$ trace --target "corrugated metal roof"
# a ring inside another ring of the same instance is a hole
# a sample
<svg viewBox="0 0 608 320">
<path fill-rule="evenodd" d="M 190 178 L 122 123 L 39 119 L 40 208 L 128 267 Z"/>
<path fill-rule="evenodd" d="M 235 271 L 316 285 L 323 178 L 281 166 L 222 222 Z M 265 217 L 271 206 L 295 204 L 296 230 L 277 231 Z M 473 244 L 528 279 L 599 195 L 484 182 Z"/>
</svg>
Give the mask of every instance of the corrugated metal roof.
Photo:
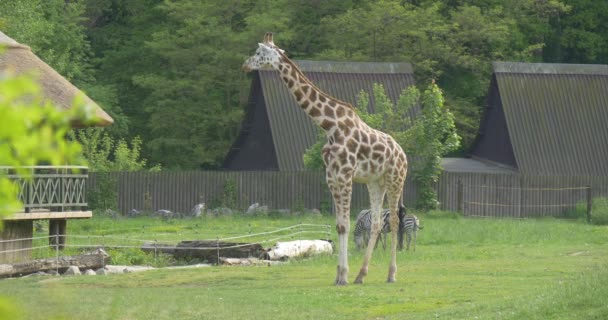
<svg viewBox="0 0 608 320">
<path fill-rule="evenodd" d="M 370 63 L 348 62 L 308 61 L 296 61 L 300 68 L 315 85 L 329 94 L 341 100 L 355 104 L 359 93 L 363 90 L 371 92 L 374 83 L 382 84 L 393 102 L 397 101 L 400 93 L 406 88 L 414 84 L 414 77 L 411 64 L 407 63 Z M 295 171 L 304 169 L 302 157 L 306 149 L 316 142 L 319 130 L 306 113 L 302 112 L 276 71 L 259 71 L 262 85 L 262 92 L 264 96 L 280 171 Z M 373 101 L 371 101 L 371 107 L 373 112 Z"/>
<path fill-rule="evenodd" d="M 522 173 L 537 175 L 585 176 L 608 176 L 608 65 L 525 64 L 521 63 L 493 63 L 495 73 L 509 133 L 518 167 Z"/>
</svg>

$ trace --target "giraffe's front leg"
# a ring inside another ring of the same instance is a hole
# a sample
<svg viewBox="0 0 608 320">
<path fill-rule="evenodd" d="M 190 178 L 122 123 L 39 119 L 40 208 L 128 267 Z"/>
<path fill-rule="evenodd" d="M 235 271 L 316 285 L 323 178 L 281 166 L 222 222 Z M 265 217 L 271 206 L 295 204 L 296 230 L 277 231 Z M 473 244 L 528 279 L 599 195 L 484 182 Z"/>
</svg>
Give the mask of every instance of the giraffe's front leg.
<svg viewBox="0 0 608 320">
<path fill-rule="evenodd" d="M 352 187 L 352 182 L 340 183 L 332 178 L 336 175 L 332 173 L 328 173 L 328 184 L 333 197 L 336 215 L 336 228 L 338 235 L 338 263 L 335 281 L 335 285 L 347 285 L 349 268 L 348 261 L 348 237 L 350 229 L 350 207 Z"/>
</svg>

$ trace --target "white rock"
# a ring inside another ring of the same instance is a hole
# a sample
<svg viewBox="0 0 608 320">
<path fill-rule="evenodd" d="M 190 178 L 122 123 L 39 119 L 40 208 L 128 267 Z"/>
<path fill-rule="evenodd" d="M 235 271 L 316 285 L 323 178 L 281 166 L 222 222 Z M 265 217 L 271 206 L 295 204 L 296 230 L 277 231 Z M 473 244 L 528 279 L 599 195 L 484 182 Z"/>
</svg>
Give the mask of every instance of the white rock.
<svg viewBox="0 0 608 320">
<path fill-rule="evenodd" d="M 62 274 L 65 276 L 77 275 L 81 275 L 80 269 L 76 266 L 71 266 Z"/>
<path fill-rule="evenodd" d="M 83 274 L 86 275 L 96 275 L 96 272 L 90 269 L 86 269 Z"/>
</svg>

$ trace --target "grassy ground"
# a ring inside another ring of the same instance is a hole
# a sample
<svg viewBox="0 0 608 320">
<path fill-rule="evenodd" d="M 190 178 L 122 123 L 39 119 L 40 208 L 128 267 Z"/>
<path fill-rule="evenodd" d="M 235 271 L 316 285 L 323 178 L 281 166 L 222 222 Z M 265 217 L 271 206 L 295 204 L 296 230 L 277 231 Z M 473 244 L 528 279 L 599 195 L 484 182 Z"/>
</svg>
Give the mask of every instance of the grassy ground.
<svg viewBox="0 0 608 320">
<path fill-rule="evenodd" d="M 335 275 L 336 255 L 292 261 L 282 266 L 264 267 L 214 267 L 179 270 L 160 270 L 102 277 L 21 278 L 0 281 L 0 292 L 13 300 L 23 312 L 23 319 L 238 319 L 565 319 L 606 319 L 608 313 L 608 227 L 589 226 L 580 221 L 540 220 L 488 220 L 455 218 L 451 215 L 437 214 L 420 217 L 425 228 L 420 231 L 417 252 L 399 252 L 397 284 L 385 284 L 390 255 L 381 249 L 376 251 L 365 284 L 335 287 L 331 284 Z M 95 219 L 70 225 L 70 232 L 80 230 L 95 234 L 105 234 L 109 230 L 137 228 L 145 230 L 137 232 L 122 230 L 121 236 L 150 236 L 146 229 L 162 228 L 158 235 L 165 240 L 180 240 L 198 235 L 202 238 L 212 238 L 244 232 L 257 232 L 291 225 L 298 222 L 334 224 L 331 217 L 261 218 L 232 217 L 194 221 L 176 221 L 168 223 L 147 219 L 123 220 Z M 356 275 L 363 254 L 350 246 L 351 282 Z"/>
</svg>

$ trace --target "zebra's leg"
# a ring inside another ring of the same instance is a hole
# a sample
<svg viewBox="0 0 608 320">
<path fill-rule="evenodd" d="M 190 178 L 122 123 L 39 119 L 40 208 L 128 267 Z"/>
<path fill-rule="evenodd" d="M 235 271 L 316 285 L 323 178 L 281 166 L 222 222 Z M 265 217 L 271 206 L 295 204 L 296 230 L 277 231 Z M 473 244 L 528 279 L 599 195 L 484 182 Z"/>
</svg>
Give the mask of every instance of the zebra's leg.
<svg viewBox="0 0 608 320">
<path fill-rule="evenodd" d="M 416 249 L 416 244 L 417 234 L 416 227 L 415 225 L 413 232 L 413 250 L 415 253 Z"/>
<path fill-rule="evenodd" d="M 410 249 L 410 244 L 412 240 L 412 236 L 411 231 L 406 231 L 407 245 L 407 246 L 406 250 L 409 251 Z"/>
<path fill-rule="evenodd" d="M 371 182 L 367 184 L 371 206 L 371 217 L 372 221 L 370 238 L 361 268 L 355 282 L 359 284 L 363 282 L 364 277 L 367 275 L 368 271 L 369 262 L 373 253 L 375 245 L 378 239 L 379 234 L 382 227 L 381 215 L 382 213 L 382 208 L 385 192 L 384 185 L 380 182 Z"/>
</svg>

